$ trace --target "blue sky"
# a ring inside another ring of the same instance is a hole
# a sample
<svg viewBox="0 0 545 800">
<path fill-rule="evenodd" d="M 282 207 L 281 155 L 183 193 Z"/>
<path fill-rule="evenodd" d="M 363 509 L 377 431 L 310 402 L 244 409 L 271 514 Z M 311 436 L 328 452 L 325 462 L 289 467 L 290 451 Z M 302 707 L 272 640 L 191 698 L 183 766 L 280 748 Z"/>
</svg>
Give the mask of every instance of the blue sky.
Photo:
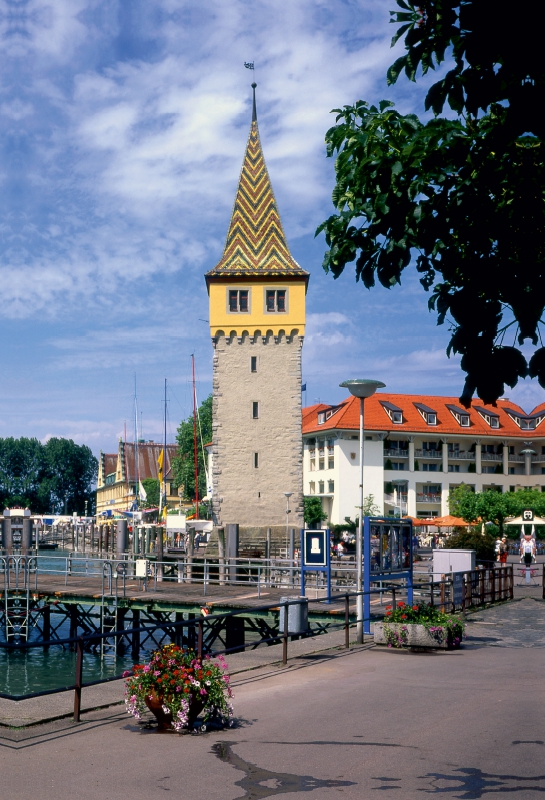
<svg viewBox="0 0 545 800">
<path fill-rule="evenodd" d="M 164 377 L 169 381 L 169 435 L 190 411 L 190 354 L 196 354 L 201 400 L 211 389 L 211 350 L 207 324 L 207 297 L 203 275 L 221 256 L 250 121 L 251 74 L 242 62 L 255 60 L 260 131 L 268 167 L 293 255 L 311 274 L 304 359 L 307 402 L 340 400 L 339 381 L 359 376 L 381 378 L 392 391 L 459 394 L 464 380 L 456 361 L 446 359 L 447 326 L 437 327 L 414 273 L 399 287 L 369 291 L 356 284 L 351 267 L 337 282 L 321 270 L 325 241 L 314 237 L 314 229 L 331 211 L 333 164 L 324 157 L 324 133 L 333 122 L 330 109 L 358 100 L 394 99 L 401 110 L 421 112 L 425 81 L 412 86 L 403 78 L 393 90 L 386 88 L 385 71 L 397 54 L 388 47 L 393 32 L 385 0 L 200 0 L 0 0 L 0 34 L 2 38 L 0 204 L 1 341 L 0 436 L 67 436 L 98 450 L 113 451 L 125 425 L 132 431 L 134 379 L 136 373 L 144 438 L 160 437 Z M 540 386 L 527 380 L 508 395 L 529 409 L 544 398 Z"/>
</svg>

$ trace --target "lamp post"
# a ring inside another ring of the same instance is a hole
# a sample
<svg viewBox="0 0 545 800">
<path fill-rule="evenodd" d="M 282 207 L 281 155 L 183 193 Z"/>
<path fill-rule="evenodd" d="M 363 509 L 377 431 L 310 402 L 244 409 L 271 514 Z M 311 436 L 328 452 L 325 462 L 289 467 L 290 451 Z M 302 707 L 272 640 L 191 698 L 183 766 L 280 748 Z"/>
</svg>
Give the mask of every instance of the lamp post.
<svg viewBox="0 0 545 800">
<path fill-rule="evenodd" d="M 363 482 L 363 467 L 364 435 L 363 431 L 364 413 L 364 400 L 372 395 L 380 388 L 384 388 L 385 384 L 379 381 L 364 379 L 356 379 L 346 381 L 340 384 L 340 388 L 347 388 L 353 396 L 360 399 L 360 420 L 359 443 L 360 471 L 360 508 L 358 532 L 356 548 L 357 600 L 357 643 L 363 643 L 363 597 L 361 593 L 363 589 L 363 507 L 364 503 Z"/>
<path fill-rule="evenodd" d="M 289 503 L 289 498 L 294 494 L 291 492 L 285 492 L 284 494 L 286 498 L 286 553 L 289 559 L 290 555 L 288 549 L 289 533 L 289 516 L 290 512 Z M 290 556 L 293 557 L 293 554 Z"/>
</svg>

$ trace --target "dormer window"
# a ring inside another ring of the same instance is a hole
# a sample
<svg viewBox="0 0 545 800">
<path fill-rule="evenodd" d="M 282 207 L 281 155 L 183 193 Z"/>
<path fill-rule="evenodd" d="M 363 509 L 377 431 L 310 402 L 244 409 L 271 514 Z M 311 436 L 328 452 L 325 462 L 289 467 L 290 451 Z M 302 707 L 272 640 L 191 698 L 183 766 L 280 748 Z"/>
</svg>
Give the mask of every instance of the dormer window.
<svg viewBox="0 0 545 800">
<path fill-rule="evenodd" d="M 500 424 L 499 415 L 489 410 L 479 406 L 474 406 L 475 409 L 479 414 L 484 421 L 492 428 L 499 428 Z"/>
<path fill-rule="evenodd" d="M 544 417 L 539 418 L 539 422 L 537 420 L 535 416 L 531 415 L 522 415 L 518 412 L 513 409 L 507 408 L 505 410 L 521 430 L 534 430 L 536 426 L 543 418 Z"/>
<path fill-rule="evenodd" d="M 427 425 L 432 426 L 437 426 L 437 414 L 434 410 L 430 408 L 425 405 L 418 403 L 413 403 L 423 418 Z"/>
<path fill-rule="evenodd" d="M 394 424 L 403 424 L 403 414 L 402 409 L 396 406 L 391 403 L 384 401 L 380 401 L 382 406 L 386 412 L 390 419 Z"/>
<path fill-rule="evenodd" d="M 470 427 L 470 417 L 467 411 L 456 406 L 451 404 L 447 404 L 446 408 L 447 407 L 458 423 L 462 427 Z"/>
<path fill-rule="evenodd" d="M 324 411 L 320 411 L 322 412 L 318 412 L 318 425 L 323 425 L 326 421 L 326 412 Z"/>
</svg>

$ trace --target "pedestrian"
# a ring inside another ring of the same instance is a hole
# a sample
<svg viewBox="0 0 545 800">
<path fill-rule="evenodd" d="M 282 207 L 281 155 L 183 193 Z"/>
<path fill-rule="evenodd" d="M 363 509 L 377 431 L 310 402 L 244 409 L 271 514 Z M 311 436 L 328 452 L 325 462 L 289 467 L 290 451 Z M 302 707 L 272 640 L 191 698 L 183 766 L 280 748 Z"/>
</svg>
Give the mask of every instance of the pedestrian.
<svg viewBox="0 0 545 800">
<path fill-rule="evenodd" d="M 498 562 L 500 560 L 500 557 L 501 539 L 499 537 L 496 539 L 495 546 L 495 557 Z"/>
<path fill-rule="evenodd" d="M 501 539 L 499 551 L 499 558 L 500 564 L 505 565 L 507 562 L 508 551 L 507 540 L 505 536 Z"/>
</svg>

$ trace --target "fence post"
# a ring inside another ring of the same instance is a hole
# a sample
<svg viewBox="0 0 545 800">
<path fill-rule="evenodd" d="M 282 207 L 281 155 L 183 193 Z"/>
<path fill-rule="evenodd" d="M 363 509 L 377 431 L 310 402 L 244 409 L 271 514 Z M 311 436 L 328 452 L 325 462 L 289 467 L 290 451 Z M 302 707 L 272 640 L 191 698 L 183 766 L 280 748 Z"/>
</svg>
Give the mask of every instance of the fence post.
<svg viewBox="0 0 545 800">
<path fill-rule="evenodd" d="M 392 609 L 395 610 L 397 606 L 396 599 L 396 587 L 394 586 L 392 586 Z"/>
<path fill-rule="evenodd" d="M 80 722 L 81 706 L 82 675 L 83 665 L 83 640 L 80 636 L 76 643 L 76 657 L 75 678 L 74 701 L 74 722 Z"/>
<path fill-rule="evenodd" d="M 479 571 L 479 579 L 480 587 L 479 585 L 480 597 L 480 605 L 485 605 L 485 582 L 486 570 L 484 569 Z"/>
<path fill-rule="evenodd" d="M 491 603 L 494 603 L 496 599 L 496 568 L 492 568 L 491 571 Z"/>
<path fill-rule="evenodd" d="M 543 564 L 542 583 L 542 594 L 544 600 L 545 598 L 545 563 Z"/>
<path fill-rule="evenodd" d="M 289 606 L 287 602 L 284 605 L 284 615 L 283 638 L 283 652 L 282 661 L 283 665 L 287 665 L 288 655 L 288 622 Z"/>
<path fill-rule="evenodd" d="M 509 598 L 512 600 L 514 597 L 514 569 L 512 564 L 509 568 Z M 544 573 L 545 571 L 545 565 L 544 567 Z"/>
<path fill-rule="evenodd" d="M 434 592 L 433 585 L 433 575 L 430 579 L 430 604 L 433 608 L 434 604 L 434 595 L 433 590 Z"/>
<path fill-rule="evenodd" d="M 349 640 L 349 596 L 348 592 L 345 596 L 345 622 L 344 626 L 345 634 L 345 648 L 348 649 L 350 645 Z"/>
<path fill-rule="evenodd" d="M 198 621 L 198 633 L 197 652 L 197 656 L 200 661 L 202 661 L 203 655 L 203 631 L 204 621 L 201 616 Z"/>
</svg>

